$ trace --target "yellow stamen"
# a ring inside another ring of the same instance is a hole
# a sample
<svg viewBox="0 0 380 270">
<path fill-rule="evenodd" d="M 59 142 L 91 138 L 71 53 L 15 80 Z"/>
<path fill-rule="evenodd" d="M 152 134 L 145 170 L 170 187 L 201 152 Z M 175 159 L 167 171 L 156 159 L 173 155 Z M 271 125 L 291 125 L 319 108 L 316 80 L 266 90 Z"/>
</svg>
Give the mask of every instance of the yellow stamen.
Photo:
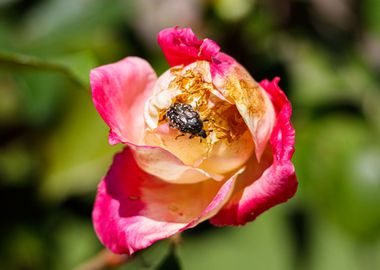
<svg viewBox="0 0 380 270">
<path fill-rule="evenodd" d="M 216 97 L 212 92 L 214 88 L 213 84 L 205 80 L 204 75 L 204 70 L 206 62 L 199 60 L 194 68 L 185 70 L 183 67 L 175 67 L 171 69 L 171 73 L 176 77 L 169 83 L 169 89 L 172 88 L 179 89 L 182 93 L 173 98 L 172 103 L 180 103 L 191 104 L 200 115 L 201 118 L 204 122 L 204 129 L 208 132 L 214 132 L 216 140 L 221 140 L 226 139 L 228 143 L 234 140 L 245 132 L 247 128 L 244 122 L 235 106 Z M 164 110 L 160 112 L 161 123 L 164 121 L 166 111 Z"/>
</svg>

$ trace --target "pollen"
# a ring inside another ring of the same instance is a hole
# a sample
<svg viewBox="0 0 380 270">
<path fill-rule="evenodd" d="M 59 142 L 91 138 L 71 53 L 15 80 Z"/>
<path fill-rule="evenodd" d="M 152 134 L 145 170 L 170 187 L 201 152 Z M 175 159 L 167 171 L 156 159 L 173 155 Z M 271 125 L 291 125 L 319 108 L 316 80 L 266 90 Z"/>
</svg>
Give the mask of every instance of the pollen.
<svg viewBox="0 0 380 270">
<path fill-rule="evenodd" d="M 242 118 L 235 105 L 229 103 L 217 97 L 213 92 L 217 91 L 211 81 L 211 78 L 207 78 L 205 70 L 210 68 L 205 61 L 198 61 L 194 68 L 185 70 L 183 67 L 175 67 L 170 70 L 174 78 L 169 84 L 169 88 L 179 89 L 180 93 L 172 99 L 172 104 L 178 103 L 185 104 L 190 104 L 193 108 L 200 116 L 204 124 L 204 130 L 212 135 L 207 138 L 210 142 L 214 142 L 218 140 L 226 140 L 228 143 L 234 140 L 245 132 L 247 128 Z M 165 112 L 164 110 L 160 112 L 160 121 L 165 122 Z M 251 98 L 243 96 L 239 98 Z M 247 87 L 243 81 L 242 84 Z"/>
<path fill-rule="evenodd" d="M 240 102 L 244 104 L 249 104 L 248 109 L 248 111 L 252 114 L 253 114 L 257 115 L 261 117 L 264 114 L 265 110 L 265 104 L 264 99 L 257 83 L 255 83 L 241 79 L 240 81 L 239 79 L 239 83 L 241 90 L 241 98 Z"/>
<path fill-rule="evenodd" d="M 244 104 L 249 114 L 254 115 L 258 117 L 262 117 L 265 112 L 265 103 L 264 98 L 259 86 L 256 81 L 251 78 L 246 76 L 237 70 L 231 74 L 235 74 L 236 75 L 231 75 L 226 79 L 225 94 L 237 104 Z"/>
</svg>

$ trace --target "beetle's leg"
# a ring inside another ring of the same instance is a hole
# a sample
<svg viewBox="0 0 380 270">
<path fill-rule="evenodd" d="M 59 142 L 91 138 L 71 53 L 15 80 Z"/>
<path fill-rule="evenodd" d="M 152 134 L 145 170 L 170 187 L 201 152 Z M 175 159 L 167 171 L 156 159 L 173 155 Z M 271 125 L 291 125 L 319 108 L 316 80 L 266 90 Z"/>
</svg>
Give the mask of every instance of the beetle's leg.
<svg viewBox="0 0 380 270">
<path fill-rule="evenodd" d="M 183 134 L 177 135 L 175 139 L 177 140 L 178 137 L 181 137 L 186 135 L 182 133 Z"/>
<path fill-rule="evenodd" d="M 206 122 L 210 122 L 215 123 L 215 120 L 213 119 L 205 119 L 201 121 Z"/>
<path fill-rule="evenodd" d="M 174 128 L 176 128 L 176 125 L 172 124 L 174 123 L 169 122 L 169 127 Z"/>
<path fill-rule="evenodd" d="M 166 114 L 164 114 L 160 117 L 159 121 L 162 121 L 166 119 Z"/>
</svg>

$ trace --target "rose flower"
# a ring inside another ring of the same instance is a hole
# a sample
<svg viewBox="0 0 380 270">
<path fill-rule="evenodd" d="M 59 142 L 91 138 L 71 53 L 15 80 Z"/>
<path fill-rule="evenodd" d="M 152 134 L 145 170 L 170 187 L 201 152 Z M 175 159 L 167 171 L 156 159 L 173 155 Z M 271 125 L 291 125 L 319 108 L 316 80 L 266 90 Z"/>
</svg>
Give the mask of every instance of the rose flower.
<svg viewBox="0 0 380 270">
<path fill-rule="evenodd" d="M 158 36 L 158 42 L 171 68 L 158 78 L 150 65 L 143 59 L 136 57 L 128 57 L 118 62 L 93 69 L 90 76 L 93 100 L 98 112 L 110 128 L 109 140 L 111 144 L 121 143 L 126 145 L 123 151 L 115 156 L 112 166 L 99 185 L 93 212 L 93 221 L 96 232 L 102 243 L 113 252 L 130 254 L 149 246 L 158 240 L 166 238 L 192 227 L 208 219 L 215 226 L 240 225 L 253 220 L 261 213 L 293 196 L 298 186 L 293 165 L 290 160 L 294 151 L 295 132 L 290 122 L 291 106 L 285 95 L 278 86 L 279 79 L 257 83 L 241 65 L 231 57 L 221 52 L 219 46 L 210 39 L 198 40 L 190 28 L 180 29 L 176 27 L 161 31 Z"/>
</svg>

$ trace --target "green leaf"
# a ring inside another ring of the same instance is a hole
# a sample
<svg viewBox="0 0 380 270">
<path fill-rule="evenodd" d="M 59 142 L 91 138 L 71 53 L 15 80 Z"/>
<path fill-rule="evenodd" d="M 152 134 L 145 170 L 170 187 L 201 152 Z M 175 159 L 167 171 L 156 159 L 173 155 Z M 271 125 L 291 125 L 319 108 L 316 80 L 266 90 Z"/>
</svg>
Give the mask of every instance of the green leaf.
<svg viewBox="0 0 380 270">
<path fill-rule="evenodd" d="M 363 17 L 364 21 L 369 29 L 377 33 L 378 36 L 380 36 L 380 2 L 376 0 L 366 0 L 368 1 L 363 1 L 363 14 L 365 14 Z"/>
<path fill-rule="evenodd" d="M 97 66 L 97 62 L 94 56 L 91 51 L 85 50 L 87 51 L 81 51 L 76 53 L 60 56 L 54 59 L 54 63 L 60 64 L 68 70 L 69 70 L 72 76 L 84 87 L 88 90 L 89 84 L 89 73 L 91 69 Z"/>
<path fill-rule="evenodd" d="M 156 243 L 148 248 L 137 253 L 133 255 L 132 259 L 124 265 L 116 269 L 123 270 L 127 270 L 131 269 L 136 270 L 152 270 L 157 269 L 166 261 L 167 257 L 171 255 L 170 249 L 170 245 L 169 240 L 163 240 Z"/>
<path fill-rule="evenodd" d="M 338 228 L 322 219 L 313 218 L 311 224 L 311 254 L 309 264 L 305 269 L 317 270 L 321 269 L 328 270 L 337 270 L 341 269 L 350 270 L 357 270 L 366 269 L 360 263 L 358 256 L 356 244 Z M 372 270 L 377 268 L 368 268 Z"/>
<path fill-rule="evenodd" d="M 321 49 L 313 45 L 303 42 L 291 42 L 284 46 L 283 51 L 287 56 L 289 63 L 290 75 L 294 89 L 293 88 L 294 94 L 293 101 L 300 105 L 313 106 L 329 102 L 334 99 L 340 98 L 348 95 L 343 83 L 337 75 L 337 72 L 333 68 L 328 55 Z"/>
<path fill-rule="evenodd" d="M 247 16 L 252 9 L 256 1 L 254 0 L 218 0 L 220 1 L 215 1 L 215 5 L 214 7 L 217 14 L 223 19 L 229 21 L 235 21 L 240 20 Z"/>
<path fill-rule="evenodd" d="M 60 219 L 54 227 L 54 232 L 51 236 L 54 244 L 54 252 L 49 254 L 53 259 L 53 266 L 48 269 L 61 270 L 72 269 L 90 257 L 98 251 L 101 245 L 93 231 L 91 221 L 90 219 L 82 220 L 77 218 L 77 217 L 61 213 Z"/>
<path fill-rule="evenodd" d="M 8 52 L 0 51 L 0 67 L 4 68 L 8 67 L 19 68 L 31 68 L 48 71 L 52 71 L 57 72 L 66 76 L 74 82 L 84 88 L 88 88 L 89 84 L 88 76 L 90 69 L 96 66 L 96 62 L 91 54 L 87 51 L 83 52 L 79 52 L 71 55 L 61 56 L 55 60 L 46 60 L 36 57 L 13 52 Z"/>
<path fill-rule="evenodd" d="M 180 260 L 177 254 L 176 249 L 177 248 L 176 246 L 172 244 L 170 248 L 170 251 L 165 258 L 158 267 L 157 270 L 165 270 L 169 269 L 174 270 L 178 270 L 182 269 L 181 266 Z"/>
<path fill-rule="evenodd" d="M 44 261 L 46 246 L 40 234 L 36 229 L 31 227 L 24 224 L 15 224 L 15 226 L 9 230 L 4 235 L 2 240 L 8 244 L 2 248 L 2 259 L 0 263 L 1 269 L 45 269 L 42 267 L 46 266 L 46 261 Z"/>
<path fill-rule="evenodd" d="M 25 18 L 25 40 L 27 46 L 38 44 L 38 46 L 42 46 L 47 43 L 47 45 L 59 45 L 64 42 L 68 46 L 70 41 L 75 42 L 78 40 L 84 41 L 102 28 L 111 24 L 119 23 L 125 19 L 125 15 L 130 11 L 130 2 L 114 0 L 111 5 L 108 1 L 100 0 L 92 0 L 90 5 L 86 0 L 52 0 L 50 1 L 42 1 L 35 5 Z M 81 45 L 88 49 L 88 42 Z"/>
<path fill-rule="evenodd" d="M 339 61 L 335 59 L 325 50 L 321 47 L 308 41 L 298 40 L 294 40 L 287 38 L 283 38 L 279 43 L 281 54 L 286 60 L 291 82 L 291 99 L 294 104 L 304 107 L 315 107 L 320 105 L 331 104 L 335 102 L 350 102 L 354 104 L 360 104 L 364 97 L 372 88 L 376 87 L 376 77 L 370 69 L 363 63 L 359 54 L 351 53 L 346 55 L 342 55 Z"/>
<path fill-rule="evenodd" d="M 319 120 L 315 120 L 307 126 L 298 127 L 297 149 L 294 160 L 300 183 L 300 195 L 313 209 L 357 238 L 371 240 L 377 234 L 380 223 L 380 181 L 380 146 L 375 134 L 371 134 L 369 127 L 360 118 L 344 115 L 330 115 Z"/>
<path fill-rule="evenodd" d="M 47 162 L 41 188 L 42 194 L 47 198 L 53 200 L 60 200 L 72 194 L 79 194 L 87 192 L 95 191 L 97 184 L 106 173 L 107 169 L 111 164 L 114 153 L 121 149 L 122 145 L 111 147 L 108 143 L 108 128 L 96 111 L 90 97 L 83 92 L 75 92 L 70 98 L 69 109 L 62 124 L 56 129 L 49 140 L 47 141 L 45 150 L 47 158 Z"/>
<path fill-rule="evenodd" d="M 184 235 L 183 240 L 179 248 L 179 255 L 183 269 L 188 270 L 196 269 L 201 270 L 217 269 L 221 270 L 228 269 L 264 269 L 268 270 L 289 269 L 294 269 L 294 250 L 292 241 L 288 227 L 281 212 L 281 206 L 266 213 L 253 222 L 241 227 L 231 227 L 217 228 L 213 231 L 209 231 L 203 235 Z"/>
</svg>

